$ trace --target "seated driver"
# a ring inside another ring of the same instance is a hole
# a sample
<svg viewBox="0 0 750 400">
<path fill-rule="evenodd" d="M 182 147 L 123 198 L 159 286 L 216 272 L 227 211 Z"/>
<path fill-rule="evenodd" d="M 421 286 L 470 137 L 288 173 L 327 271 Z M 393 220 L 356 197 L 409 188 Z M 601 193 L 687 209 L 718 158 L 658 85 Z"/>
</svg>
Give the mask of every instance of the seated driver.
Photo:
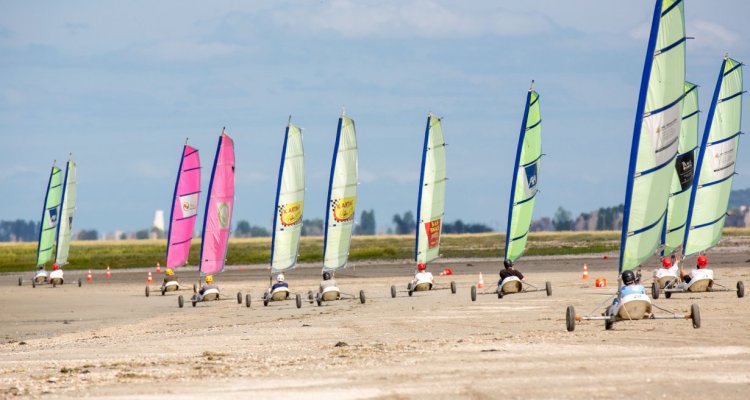
<svg viewBox="0 0 750 400">
<path fill-rule="evenodd" d="M 165 276 L 163 280 L 162 286 L 166 286 L 168 282 L 177 282 L 177 277 L 173 270 L 171 268 L 167 268 L 165 272 Z"/>
<path fill-rule="evenodd" d="M 337 288 L 336 282 L 335 281 L 332 276 L 331 272 L 327 271 L 325 271 L 322 275 L 322 280 L 319 287 L 319 291 L 320 293 L 324 292 L 325 289 L 332 288 Z"/>
<path fill-rule="evenodd" d="M 654 273 L 654 278 L 658 279 L 665 276 L 678 276 L 679 268 L 675 260 L 675 256 L 674 254 L 669 258 L 664 257 L 662 260 L 662 267 L 655 270 Z"/>
<path fill-rule="evenodd" d="M 205 292 L 209 290 L 214 289 L 219 290 L 218 286 L 214 284 L 214 280 L 212 275 L 206 275 L 204 279 L 204 283 L 200 289 L 198 293 L 202 296 Z"/>
<path fill-rule="evenodd" d="M 499 271 L 499 276 L 500 278 L 498 282 L 498 286 L 501 286 L 503 280 L 509 277 L 514 276 L 518 277 L 521 281 L 525 279 L 524 275 L 519 271 L 515 269 L 512 261 L 508 259 L 504 260 L 504 270 Z"/>
<path fill-rule="evenodd" d="M 43 278 L 43 281 L 47 282 L 48 275 L 45 269 L 44 270 L 44 265 L 39 265 L 37 270 L 35 274 L 34 280 L 38 280 L 38 278 Z"/>
<path fill-rule="evenodd" d="M 628 295 L 635 294 L 646 294 L 644 286 L 637 283 L 635 273 L 631 270 L 626 270 L 621 275 L 623 286 L 619 289 L 618 294 L 614 300 L 612 305 L 619 303 L 620 299 Z"/>
<path fill-rule="evenodd" d="M 49 278 L 52 279 L 60 279 L 62 283 L 64 280 L 63 272 L 60 268 L 59 264 L 55 263 L 53 265 L 53 271 L 50 273 Z"/>
<path fill-rule="evenodd" d="M 417 270 L 412 281 L 412 286 L 421 283 L 428 283 L 433 284 L 433 276 L 431 272 L 426 272 L 426 265 L 423 263 L 418 263 Z"/>
<path fill-rule="evenodd" d="M 285 281 L 285 277 L 283 273 L 279 273 L 277 276 L 276 281 L 271 287 L 271 292 L 272 292 L 279 288 L 287 288 L 288 290 L 289 285 Z"/>
<path fill-rule="evenodd" d="M 698 278 L 708 278 L 713 279 L 713 270 L 707 269 L 708 261 L 707 257 L 703 253 L 697 257 L 697 263 L 696 267 L 689 273 L 688 273 L 681 269 L 680 273 L 683 281 L 686 283 L 690 283 L 693 279 Z"/>
</svg>

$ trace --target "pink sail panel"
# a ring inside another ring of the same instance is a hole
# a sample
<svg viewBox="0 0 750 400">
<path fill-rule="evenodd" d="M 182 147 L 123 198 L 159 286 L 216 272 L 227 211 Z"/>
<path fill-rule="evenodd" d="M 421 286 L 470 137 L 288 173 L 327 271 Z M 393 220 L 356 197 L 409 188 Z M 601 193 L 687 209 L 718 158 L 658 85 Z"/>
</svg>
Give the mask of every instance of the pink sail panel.
<svg viewBox="0 0 750 400">
<path fill-rule="evenodd" d="M 166 267 L 173 268 L 187 264 L 198 209 L 200 190 L 200 181 L 201 175 L 199 154 L 198 150 L 186 144 L 183 150 L 182 158 L 175 187 L 169 228 Z"/>
<path fill-rule="evenodd" d="M 223 271 L 230 232 L 234 198 L 234 181 L 235 159 L 233 140 L 224 132 L 222 132 L 212 172 L 204 221 L 203 237 L 202 241 L 200 270 L 202 275 L 214 274 Z"/>
</svg>

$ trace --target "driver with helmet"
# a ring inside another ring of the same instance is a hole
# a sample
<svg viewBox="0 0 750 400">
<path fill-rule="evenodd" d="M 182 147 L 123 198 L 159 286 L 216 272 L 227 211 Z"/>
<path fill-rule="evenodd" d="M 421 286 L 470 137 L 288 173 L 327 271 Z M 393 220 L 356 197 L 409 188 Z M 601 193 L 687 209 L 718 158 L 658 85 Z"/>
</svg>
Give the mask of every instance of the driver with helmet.
<svg viewBox="0 0 750 400">
<path fill-rule="evenodd" d="M 514 268 L 513 262 L 509 259 L 504 259 L 504 270 L 499 271 L 499 276 L 500 278 L 498 282 L 498 287 L 502 286 L 502 281 L 507 278 L 513 276 L 517 277 L 521 280 L 525 279 L 524 275 L 519 271 Z"/>
<path fill-rule="evenodd" d="M 204 279 L 204 283 L 199 291 L 199 293 L 201 296 L 208 290 L 214 289 L 218 290 L 218 286 L 214 284 L 214 280 L 212 275 L 206 275 Z"/>
<path fill-rule="evenodd" d="M 44 268 L 44 265 L 39 265 L 37 269 L 37 272 L 35 273 L 34 280 L 37 281 L 41 278 L 44 283 L 48 280 L 48 274 Z"/>
<path fill-rule="evenodd" d="M 690 283 L 693 279 L 700 278 L 706 278 L 713 279 L 713 270 L 707 269 L 708 261 L 707 257 L 703 254 L 700 254 L 697 258 L 696 262 L 697 262 L 696 268 L 695 268 L 689 273 L 688 273 L 681 269 L 681 275 L 682 279 L 686 284 Z"/>
<path fill-rule="evenodd" d="M 417 270 L 412 281 L 412 286 L 422 283 L 429 282 L 432 286 L 433 282 L 433 276 L 431 272 L 426 271 L 426 265 L 420 262 L 417 266 Z"/>
<path fill-rule="evenodd" d="M 628 295 L 635 294 L 646 294 L 644 286 L 640 284 L 636 281 L 636 277 L 635 273 L 631 270 L 625 270 L 621 275 L 621 277 L 623 284 L 613 302 L 613 305 L 619 303 L 620 299 Z"/>
<path fill-rule="evenodd" d="M 59 265 L 60 264 L 54 263 L 53 266 L 53 271 L 50 273 L 49 278 L 52 279 L 58 279 L 62 282 L 64 281 L 63 272 Z"/>
<path fill-rule="evenodd" d="M 283 273 L 279 273 L 277 276 L 276 281 L 271 287 L 271 292 L 272 292 L 279 288 L 287 288 L 289 287 L 288 283 L 285 282 L 285 278 Z"/>
<path fill-rule="evenodd" d="M 176 281 L 178 280 L 176 275 L 175 274 L 173 269 L 169 268 L 167 268 L 165 272 L 165 275 L 162 286 L 164 286 L 169 282 Z"/>
<path fill-rule="evenodd" d="M 325 289 L 332 288 L 337 288 L 337 286 L 335 280 L 332 275 L 330 271 L 324 271 L 322 275 L 322 280 L 319 287 L 319 293 L 323 293 Z"/>
</svg>

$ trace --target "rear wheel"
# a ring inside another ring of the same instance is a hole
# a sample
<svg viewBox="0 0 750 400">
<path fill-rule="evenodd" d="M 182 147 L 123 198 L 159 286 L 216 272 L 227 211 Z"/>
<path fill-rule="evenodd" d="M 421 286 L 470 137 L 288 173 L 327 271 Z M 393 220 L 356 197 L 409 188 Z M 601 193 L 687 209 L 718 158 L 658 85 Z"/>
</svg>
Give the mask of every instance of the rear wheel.
<svg viewBox="0 0 750 400">
<path fill-rule="evenodd" d="M 657 299 L 659 298 L 660 290 L 659 282 L 655 281 L 652 283 L 651 292 L 652 290 L 652 297 L 653 299 Z"/>
<path fill-rule="evenodd" d="M 477 295 L 477 289 L 475 285 L 472 285 L 471 288 L 471 299 L 472 301 L 476 301 Z"/>
<path fill-rule="evenodd" d="M 22 286 L 22 281 L 23 283 L 22 277 L 19 277 L 18 280 L 18 286 Z"/>
<path fill-rule="evenodd" d="M 34 278 L 32 281 L 32 288 L 35 288 L 36 286 L 36 281 Z"/>
<path fill-rule="evenodd" d="M 605 325 L 605 330 L 610 330 L 612 329 L 614 324 L 613 317 L 610 317 L 604 321 Z"/>
<path fill-rule="evenodd" d="M 501 299 L 505 296 L 504 295 L 501 288 L 498 288 L 497 293 L 498 299 Z"/>
<path fill-rule="evenodd" d="M 78 287 L 81 287 L 82 285 L 82 280 L 80 277 L 78 280 Z"/>
<path fill-rule="evenodd" d="M 296 305 L 298 309 L 301 308 L 302 304 L 302 298 L 300 294 L 297 294 L 295 299 L 296 301 Z"/>
<path fill-rule="evenodd" d="M 552 286 L 551 282 L 547 281 L 545 284 L 545 287 L 547 296 L 551 296 L 552 294 Z"/>
<path fill-rule="evenodd" d="M 309 290 L 311 291 L 308 291 L 308 301 L 312 301 L 314 300 L 314 296 L 313 291 Z"/>
<path fill-rule="evenodd" d="M 737 297 L 740 298 L 744 297 L 745 291 L 744 284 L 742 281 L 738 281 L 736 285 L 737 289 Z"/>
<path fill-rule="evenodd" d="M 395 285 L 392 285 L 391 288 L 391 294 L 392 298 L 395 298 L 397 294 L 397 293 Z"/>
<path fill-rule="evenodd" d="M 264 292 L 263 297 L 263 302 L 264 306 L 268 306 L 269 300 L 269 296 L 268 292 Z"/>
<path fill-rule="evenodd" d="M 242 305 L 242 294 L 243 293 L 239 292 L 237 294 L 237 300 L 238 304 Z"/>
<path fill-rule="evenodd" d="M 192 305 L 194 307 L 196 307 L 197 303 L 197 296 L 194 295 L 191 299 Z"/>
<path fill-rule="evenodd" d="M 179 308 L 183 308 L 184 306 L 184 299 L 182 295 L 179 295 L 178 298 L 178 304 Z"/>
<path fill-rule="evenodd" d="M 52 284 L 53 288 L 56 288 L 57 284 L 57 283 L 53 281 Z"/>
<path fill-rule="evenodd" d="M 197 286 L 198 285 L 194 283 L 193 286 L 193 293 L 197 293 L 198 289 Z"/>
<path fill-rule="evenodd" d="M 575 310 L 573 306 L 572 305 L 567 307 L 566 312 L 566 327 L 568 332 L 571 332 L 575 330 Z"/>
<path fill-rule="evenodd" d="M 700 312 L 699 307 L 697 304 L 692 304 L 691 307 L 691 318 L 693 326 L 696 329 L 700 328 L 701 324 Z"/>
<path fill-rule="evenodd" d="M 665 294 L 665 298 L 670 299 L 672 295 L 672 293 L 668 291 L 665 291 L 664 296 Z"/>
<path fill-rule="evenodd" d="M 146 286 L 145 289 L 145 296 L 148 297 L 150 296 L 150 290 L 149 286 Z"/>
<path fill-rule="evenodd" d="M 250 308 L 251 306 L 251 294 L 248 293 L 245 298 L 245 301 L 246 307 Z"/>
<path fill-rule="evenodd" d="M 161 295 L 164 296 L 166 292 L 166 287 L 162 285 L 161 290 Z"/>
<path fill-rule="evenodd" d="M 456 283 L 455 281 L 451 281 L 450 286 L 452 294 L 455 294 L 457 290 Z"/>
<path fill-rule="evenodd" d="M 321 306 L 322 304 L 322 298 L 320 293 L 319 293 L 315 295 L 315 300 L 318 306 Z"/>
<path fill-rule="evenodd" d="M 366 299 L 364 290 L 360 290 L 359 295 L 359 297 L 361 304 L 365 304 L 366 303 Z"/>
</svg>

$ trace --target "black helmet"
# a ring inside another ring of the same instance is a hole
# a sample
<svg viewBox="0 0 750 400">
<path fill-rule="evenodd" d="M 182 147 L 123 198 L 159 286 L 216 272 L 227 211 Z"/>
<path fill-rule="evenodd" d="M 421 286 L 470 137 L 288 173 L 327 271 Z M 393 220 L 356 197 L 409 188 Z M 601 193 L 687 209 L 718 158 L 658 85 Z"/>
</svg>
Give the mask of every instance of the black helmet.
<svg viewBox="0 0 750 400">
<path fill-rule="evenodd" d="M 508 269 L 512 267 L 513 267 L 513 262 L 509 259 L 505 259 L 504 262 L 504 266 L 507 270 Z"/>
<path fill-rule="evenodd" d="M 622 280 L 624 285 L 630 285 L 635 283 L 635 275 L 632 270 L 626 270 L 621 274 Z"/>
<path fill-rule="evenodd" d="M 331 273 L 327 271 L 323 273 L 323 280 L 330 280 L 331 278 Z"/>
</svg>

